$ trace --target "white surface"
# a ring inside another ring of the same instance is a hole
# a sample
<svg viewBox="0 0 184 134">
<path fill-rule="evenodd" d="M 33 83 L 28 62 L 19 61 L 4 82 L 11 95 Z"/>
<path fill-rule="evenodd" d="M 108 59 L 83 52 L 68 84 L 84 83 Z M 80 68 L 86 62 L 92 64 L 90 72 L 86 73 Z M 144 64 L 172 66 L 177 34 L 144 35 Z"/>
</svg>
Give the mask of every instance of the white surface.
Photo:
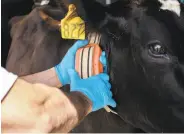
<svg viewBox="0 0 184 134">
<path fill-rule="evenodd" d="M 12 73 L 8 72 L 8 71 L 1 67 L 0 72 L 1 70 L 2 84 L 0 96 L 1 97 L 1 101 L 10 89 L 16 80 L 17 78 L 17 76 Z"/>
<path fill-rule="evenodd" d="M 111 0 L 106 0 L 106 4 L 108 5 L 111 4 Z"/>
<path fill-rule="evenodd" d="M 50 1 L 51 0 L 42 0 L 40 5 L 42 6 L 43 5 L 47 5 Z"/>
<path fill-rule="evenodd" d="M 160 0 L 158 1 L 162 4 L 161 9 L 164 10 L 168 10 L 174 12 L 179 16 L 180 16 L 181 9 L 180 4 L 177 0 Z"/>
</svg>

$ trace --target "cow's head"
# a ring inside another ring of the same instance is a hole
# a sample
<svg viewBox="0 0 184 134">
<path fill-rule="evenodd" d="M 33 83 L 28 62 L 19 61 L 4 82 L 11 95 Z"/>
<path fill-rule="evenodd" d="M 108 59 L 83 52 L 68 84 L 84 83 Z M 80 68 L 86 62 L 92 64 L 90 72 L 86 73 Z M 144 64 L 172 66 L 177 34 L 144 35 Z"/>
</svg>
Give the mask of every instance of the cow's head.
<svg viewBox="0 0 184 134">
<path fill-rule="evenodd" d="M 130 18 L 126 19 L 123 17 L 117 17 L 109 16 L 111 20 L 104 26 L 108 27 L 107 32 L 108 46 L 111 52 L 109 57 L 110 67 L 110 75 L 112 80 L 114 96 L 117 102 L 117 108 L 116 110 L 124 120 L 149 132 L 154 132 L 157 130 L 167 132 L 182 132 L 184 124 L 184 6 L 176 0 L 161 1 L 152 0 L 143 2 L 140 6 L 133 9 Z M 169 2 L 175 2 L 175 7 L 166 7 Z M 112 24 L 109 27 L 108 24 Z"/>
</svg>

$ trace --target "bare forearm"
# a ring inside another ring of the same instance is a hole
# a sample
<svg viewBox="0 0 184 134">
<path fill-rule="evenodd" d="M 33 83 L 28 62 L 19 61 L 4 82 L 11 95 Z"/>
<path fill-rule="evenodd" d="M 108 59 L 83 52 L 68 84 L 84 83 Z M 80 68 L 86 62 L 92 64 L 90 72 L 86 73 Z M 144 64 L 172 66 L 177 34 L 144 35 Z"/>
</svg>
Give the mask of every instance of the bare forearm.
<svg viewBox="0 0 184 134">
<path fill-rule="evenodd" d="M 20 78 L 25 80 L 30 83 L 40 83 L 48 85 L 54 87 L 58 87 L 58 88 L 62 86 L 62 85 L 59 80 L 56 73 L 54 68 L 50 68 L 52 69 L 48 69 L 48 70 L 37 73 L 34 74 L 21 77 Z"/>
<path fill-rule="evenodd" d="M 59 110 L 59 115 L 61 115 L 60 120 L 59 126 L 54 129 L 51 130 L 51 132 L 65 132 L 65 133 L 70 131 L 77 125 L 81 122 L 83 118 L 91 112 L 92 108 L 92 104 L 91 102 L 86 96 L 79 92 L 71 92 L 68 94 L 61 91 L 62 93 L 65 97 L 60 97 L 59 102 L 60 100 L 62 105 L 59 107 L 54 107 L 49 105 L 53 103 L 48 102 L 45 105 L 48 113 L 52 112 L 54 113 L 49 116 L 55 116 L 54 111 L 51 110 Z M 23 79 L 30 83 L 40 83 L 48 85 L 54 87 L 60 87 L 62 86 L 57 76 L 54 68 L 52 68 L 45 71 L 30 75 L 21 77 L 21 79 Z M 51 88 L 50 91 L 53 91 Z"/>
<path fill-rule="evenodd" d="M 50 87 L 42 84 L 31 84 L 21 79 L 17 79 L 17 80 L 12 87 L 10 91 L 7 95 L 3 101 L 2 106 L 2 122 L 3 132 L 36 132 L 34 133 L 41 132 L 68 132 L 72 130 L 85 116 L 91 112 L 92 108 L 92 104 L 90 100 L 86 96 L 79 92 L 71 92 L 67 94 L 60 90 L 54 87 Z M 14 118 L 11 116 L 14 115 Z"/>
</svg>

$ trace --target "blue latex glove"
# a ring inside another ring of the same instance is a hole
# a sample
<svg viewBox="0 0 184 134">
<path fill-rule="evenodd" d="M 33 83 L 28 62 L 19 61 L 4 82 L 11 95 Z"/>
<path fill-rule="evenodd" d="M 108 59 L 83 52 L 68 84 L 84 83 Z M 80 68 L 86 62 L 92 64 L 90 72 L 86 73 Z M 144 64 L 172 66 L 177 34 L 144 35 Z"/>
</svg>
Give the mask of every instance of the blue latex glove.
<svg viewBox="0 0 184 134">
<path fill-rule="evenodd" d="M 85 95 L 91 100 L 93 105 L 92 107 L 92 111 L 96 111 L 108 105 L 113 106 L 111 107 L 116 107 L 116 103 L 112 98 L 112 93 L 110 90 L 111 86 L 109 82 L 109 77 L 108 75 L 104 73 L 94 76 L 90 77 L 86 79 L 81 79 L 76 71 L 74 70 L 69 69 L 68 72 L 71 80 L 71 84 L 70 85 L 71 91 L 77 91 L 81 92 Z"/>
<path fill-rule="evenodd" d="M 103 72 L 106 73 L 107 73 L 107 61 L 105 53 L 105 51 L 103 51 L 100 57 L 100 61 L 103 65 Z"/>
<path fill-rule="evenodd" d="M 54 67 L 57 75 L 59 79 L 63 86 L 70 83 L 70 79 L 67 71 L 69 69 L 75 69 L 75 56 L 76 52 L 79 48 L 84 46 L 88 44 L 88 41 L 86 40 L 80 40 L 76 42 L 68 51 L 61 62 L 57 65 Z"/>
</svg>

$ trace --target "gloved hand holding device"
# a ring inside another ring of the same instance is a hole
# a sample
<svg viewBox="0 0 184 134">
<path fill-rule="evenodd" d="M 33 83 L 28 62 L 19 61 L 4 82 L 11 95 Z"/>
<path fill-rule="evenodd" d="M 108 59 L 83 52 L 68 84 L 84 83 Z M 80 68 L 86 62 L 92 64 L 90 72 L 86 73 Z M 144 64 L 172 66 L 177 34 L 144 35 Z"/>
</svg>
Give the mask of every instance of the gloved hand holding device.
<svg viewBox="0 0 184 134">
<path fill-rule="evenodd" d="M 74 69 L 75 67 L 75 56 L 76 52 L 79 48 L 84 46 L 88 44 L 88 41 L 86 40 L 80 40 L 76 42 L 68 51 L 61 62 L 57 65 L 54 67 L 57 75 L 59 79 L 62 84 L 62 86 L 67 85 L 65 84 L 70 84 L 70 81 L 69 76 L 67 70 L 70 69 Z"/>
<path fill-rule="evenodd" d="M 107 74 L 103 73 L 100 74 L 95 76 L 90 77 L 86 79 L 81 79 L 76 71 L 72 69 L 71 68 L 68 72 L 69 75 L 71 80 L 71 84 L 70 85 L 71 91 L 77 91 L 81 92 L 85 95 L 91 100 L 93 105 L 92 106 L 92 111 L 96 111 L 108 105 L 113 106 L 111 107 L 116 107 L 116 103 L 112 98 L 112 92 L 110 91 L 111 87 L 110 83 L 109 82 L 109 77 Z"/>
</svg>

